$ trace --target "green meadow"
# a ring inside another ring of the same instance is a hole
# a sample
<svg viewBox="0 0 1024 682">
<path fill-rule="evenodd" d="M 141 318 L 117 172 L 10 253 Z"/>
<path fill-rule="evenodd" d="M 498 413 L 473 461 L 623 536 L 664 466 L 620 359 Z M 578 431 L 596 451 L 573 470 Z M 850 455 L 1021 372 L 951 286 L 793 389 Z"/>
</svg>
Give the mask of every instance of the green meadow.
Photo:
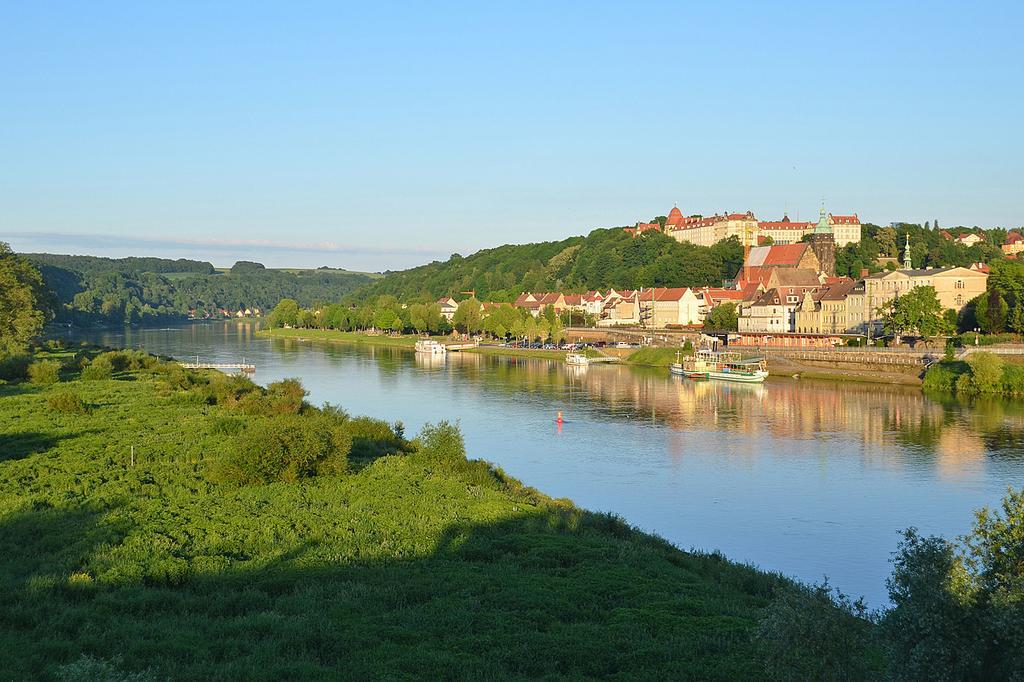
<svg viewBox="0 0 1024 682">
<path fill-rule="evenodd" d="M 609 515 L 591 513 L 533 490 L 481 461 L 466 460 L 458 430 L 442 424 L 412 439 L 394 425 L 306 405 L 295 383 L 262 389 L 245 380 L 192 372 L 127 353 L 104 361 L 63 358 L 59 374 L 43 366 L 32 375 L 38 380 L 0 386 L 0 679 L 184 679 L 493 678 L 751 679 L 763 672 L 754 633 L 771 597 L 789 581 L 711 555 L 686 553 Z M 315 455 L 300 461 L 292 457 L 297 442 Z"/>
</svg>

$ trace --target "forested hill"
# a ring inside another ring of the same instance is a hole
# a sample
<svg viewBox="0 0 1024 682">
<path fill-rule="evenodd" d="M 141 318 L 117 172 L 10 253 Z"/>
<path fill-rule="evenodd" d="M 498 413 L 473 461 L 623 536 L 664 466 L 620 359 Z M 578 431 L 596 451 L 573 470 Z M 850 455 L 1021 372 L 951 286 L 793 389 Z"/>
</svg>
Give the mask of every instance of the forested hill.
<svg viewBox="0 0 1024 682">
<path fill-rule="evenodd" d="M 186 319 L 192 311 L 197 317 L 218 316 L 223 309 L 231 312 L 248 309 L 269 310 L 283 298 L 291 298 L 307 306 L 322 301 L 336 301 L 375 279 L 373 275 L 323 268 L 315 270 L 272 270 L 258 263 L 242 261 L 227 271 L 217 271 L 210 263 L 183 259 L 137 258 L 112 259 L 99 257 L 46 254 L 24 254 L 26 258 L 36 264 L 55 300 L 58 321 L 89 324 L 169 322 Z"/>
<path fill-rule="evenodd" d="M 408 270 L 390 273 L 384 278 L 358 289 L 355 297 L 364 299 L 390 293 L 402 300 L 432 299 L 475 290 L 477 297 L 489 300 L 512 300 L 523 291 L 582 291 L 591 289 L 718 285 L 735 276 L 742 264 L 742 248 L 736 239 L 726 240 L 710 248 L 680 242 L 660 233 L 648 232 L 635 239 L 621 228 L 596 229 L 585 237 L 573 237 L 561 241 L 502 246 L 483 250 L 466 257 L 456 254 L 444 262 L 437 261 Z"/>
</svg>

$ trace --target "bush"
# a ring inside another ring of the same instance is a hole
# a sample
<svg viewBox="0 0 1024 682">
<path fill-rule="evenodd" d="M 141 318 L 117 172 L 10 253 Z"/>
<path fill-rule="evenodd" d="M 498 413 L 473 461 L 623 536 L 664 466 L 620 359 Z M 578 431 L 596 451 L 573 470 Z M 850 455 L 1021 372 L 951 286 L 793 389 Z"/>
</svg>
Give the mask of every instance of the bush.
<svg viewBox="0 0 1024 682">
<path fill-rule="evenodd" d="M 102 354 L 94 358 L 86 364 L 81 373 L 81 379 L 90 381 L 95 380 L 107 380 L 112 378 L 114 369 L 112 361 L 108 354 Z"/>
<path fill-rule="evenodd" d="M 240 399 L 239 404 L 246 413 L 256 415 L 272 415 L 301 414 L 308 406 L 304 399 L 308 393 L 302 386 L 298 379 L 291 378 L 272 383 L 268 385 L 265 392 L 252 392 L 245 395 Z"/>
<path fill-rule="evenodd" d="M 351 457 L 362 460 L 369 460 L 384 456 L 403 452 L 408 448 L 408 444 L 398 430 L 383 421 L 366 417 L 358 417 L 347 420 L 346 426 L 352 436 L 353 441 L 351 453 Z"/>
<path fill-rule="evenodd" d="M 242 419 L 231 417 L 217 417 L 212 421 L 209 432 L 213 435 L 235 436 L 245 429 L 245 423 Z"/>
<path fill-rule="evenodd" d="M 48 398 L 48 404 L 51 410 L 61 413 L 70 414 L 87 414 L 91 412 L 91 408 L 86 404 L 76 394 L 66 390 L 55 393 Z"/>
<path fill-rule="evenodd" d="M 966 362 L 958 361 L 943 361 L 932 364 L 927 370 L 923 380 L 923 388 L 928 391 L 933 391 L 949 393 L 957 392 L 957 384 L 960 377 L 965 377 L 969 380 L 969 367 Z"/>
<path fill-rule="evenodd" d="M 769 678 L 780 680 L 857 680 L 870 678 L 872 625 L 862 600 L 853 601 L 826 583 L 814 586 L 796 585 L 782 588 L 770 605 L 756 632 L 756 637 L 764 649 L 764 665 Z"/>
<path fill-rule="evenodd" d="M 8 381 L 18 381 L 26 379 L 29 366 L 31 363 L 31 356 L 27 354 L 16 354 L 0 357 L 0 379 Z"/>
<path fill-rule="evenodd" d="M 1024 492 L 1011 489 L 1002 502 L 1001 512 L 984 509 L 977 513 L 973 531 L 956 545 L 941 538 L 919 536 L 914 529 L 906 530 L 894 561 L 894 571 L 887 584 L 893 607 L 885 616 L 883 628 L 892 649 L 892 674 L 897 679 L 955 679 L 1000 680 L 1024 679 Z"/>
<path fill-rule="evenodd" d="M 435 425 L 428 424 L 423 427 L 417 439 L 418 443 L 418 456 L 429 463 L 455 466 L 466 462 L 464 439 L 458 427 L 444 420 Z"/>
<path fill-rule="evenodd" d="M 61 363 L 55 360 L 40 360 L 32 363 L 28 368 L 28 377 L 32 384 L 46 385 L 60 382 L 60 375 Z"/>
<path fill-rule="evenodd" d="M 967 361 L 971 374 L 960 377 L 957 381 L 957 392 L 981 394 L 991 394 L 1000 392 L 1002 387 L 1003 361 L 998 355 L 986 352 L 977 352 L 969 355 Z"/>
<path fill-rule="evenodd" d="M 290 482 L 318 475 L 337 475 L 347 471 L 347 460 L 352 444 L 352 439 L 342 421 L 331 415 L 318 413 L 311 415 L 278 415 L 253 421 L 245 431 L 234 440 L 231 451 L 220 471 L 222 478 L 244 484 L 260 484 L 278 481 Z"/>
</svg>

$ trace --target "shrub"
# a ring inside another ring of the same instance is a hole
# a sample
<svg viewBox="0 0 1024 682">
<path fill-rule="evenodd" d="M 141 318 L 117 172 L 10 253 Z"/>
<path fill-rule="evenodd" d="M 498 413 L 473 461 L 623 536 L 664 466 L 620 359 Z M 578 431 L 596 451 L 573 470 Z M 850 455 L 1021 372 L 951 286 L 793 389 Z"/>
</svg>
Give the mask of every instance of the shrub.
<svg viewBox="0 0 1024 682">
<path fill-rule="evenodd" d="M 241 419 L 233 417 L 215 417 L 210 426 L 210 433 L 213 435 L 218 435 L 233 436 L 238 434 L 245 429 L 245 422 Z"/>
<path fill-rule="evenodd" d="M 28 369 L 31 362 L 31 356 L 27 354 L 16 354 L 0 357 L 0 379 L 8 381 L 19 381 L 27 378 Z"/>
<path fill-rule="evenodd" d="M 404 438 L 397 429 L 383 421 L 366 417 L 358 417 L 347 420 L 346 425 L 353 439 L 351 455 L 354 459 L 369 460 L 388 455 L 401 453 L 407 449 L 408 445 Z M 397 423 L 396 427 L 401 427 L 401 423 Z"/>
<path fill-rule="evenodd" d="M 1003 360 L 997 355 L 986 352 L 979 352 L 969 355 L 967 361 L 971 371 L 971 385 L 974 393 L 995 393 L 999 391 L 1002 383 L 1003 367 Z"/>
<path fill-rule="evenodd" d="M 892 650 L 892 674 L 897 679 L 962 679 L 995 680 L 1024 679 L 1024 496 L 1024 491 L 1011 490 L 1003 500 L 1001 512 L 984 509 L 977 513 L 974 528 L 958 545 L 937 537 L 922 537 L 913 529 L 906 530 L 894 561 L 894 571 L 888 582 L 889 595 L 894 607 L 885 616 L 883 627 Z"/>
<path fill-rule="evenodd" d="M 756 632 L 757 639 L 763 647 L 765 669 L 771 679 L 786 680 L 852 680 L 867 679 L 871 676 L 869 651 L 872 634 L 866 608 L 861 600 L 853 601 L 837 590 L 833 591 L 826 582 L 815 586 L 794 585 L 782 588 L 769 607 Z"/>
<path fill-rule="evenodd" d="M 80 397 L 68 390 L 64 390 L 53 394 L 48 399 L 48 404 L 51 410 L 61 413 L 70 414 L 87 414 L 91 412 L 90 407 L 82 401 Z"/>
<path fill-rule="evenodd" d="M 82 370 L 81 375 L 81 380 L 106 380 L 111 378 L 114 370 L 112 361 L 108 354 L 102 354 L 92 359 Z"/>
<path fill-rule="evenodd" d="M 58 383 L 60 379 L 59 373 L 61 368 L 61 363 L 55 360 L 40 360 L 32 363 L 28 368 L 28 374 L 30 383 L 44 385 Z"/>
<path fill-rule="evenodd" d="M 1024 395 L 1024 366 L 1006 363 L 1003 368 L 1002 385 L 1002 390 L 1003 394 L 1008 395 L 1019 396 Z"/>
<path fill-rule="evenodd" d="M 278 415 L 253 421 L 232 443 L 232 450 L 226 459 L 220 473 L 223 478 L 245 484 L 256 484 L 284 481 L 288 482 L 319 475 L 334 475 L 344 473 L 347 468 L 347 460 L 352 444 L 352 439 L 343 422 L 332 416 L 318 413 L 311 415 Z"/>
<path fill-rule="evenodd" d="M 300 380 L 292 378 L 283 380 L 269 384 L 264 392 L 253 392 L 246 394 L 239 400 L 239 404 L 244 411 L 249 414 L 270 416 L 302 413 L 308 406 L 304 399 L 308 393 L 302 386 Z"/>
<path fill-rule="evenodd" d="M 923 380 L 923 388 L 928 391 L 951 393 L 958 392 L 958 380 L 962 377 L 966 377 L 969 383 L 969 366 L 963 361 L 942 361 L 932 364 L 928 369 Z"/>
<path fill-rule="evenodd" d="M 444 420 L 435 425 L 428 424 L 423 427 L 417 439 L 418 443 L 418 454 L 420 458 L 431 463 L 454 466 L 466 462 L 464 439 L 458 427 Z"/>
</svg>

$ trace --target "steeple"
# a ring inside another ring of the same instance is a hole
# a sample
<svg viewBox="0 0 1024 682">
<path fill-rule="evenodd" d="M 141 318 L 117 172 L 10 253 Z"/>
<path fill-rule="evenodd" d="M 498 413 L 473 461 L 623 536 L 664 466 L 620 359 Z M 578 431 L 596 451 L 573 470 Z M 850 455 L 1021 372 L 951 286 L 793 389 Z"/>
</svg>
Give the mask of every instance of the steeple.
<svg viewBox="0 0 1024 682">
<path fill-rule="evenodd" d="M 819 213 L 819 220 L 813 231 L 814 234 L 832 234 L 833 231 L 831 227 L 828 223 L 824 202 L 823 201 Z"/>
<path fill-rule="evenodd" d="M 912 262 L 910 249 L 909 236 L 909 231 L 906 236 L 904 254 L 903 267 L 906 271 L 912 269 Z"/>
</svg>

